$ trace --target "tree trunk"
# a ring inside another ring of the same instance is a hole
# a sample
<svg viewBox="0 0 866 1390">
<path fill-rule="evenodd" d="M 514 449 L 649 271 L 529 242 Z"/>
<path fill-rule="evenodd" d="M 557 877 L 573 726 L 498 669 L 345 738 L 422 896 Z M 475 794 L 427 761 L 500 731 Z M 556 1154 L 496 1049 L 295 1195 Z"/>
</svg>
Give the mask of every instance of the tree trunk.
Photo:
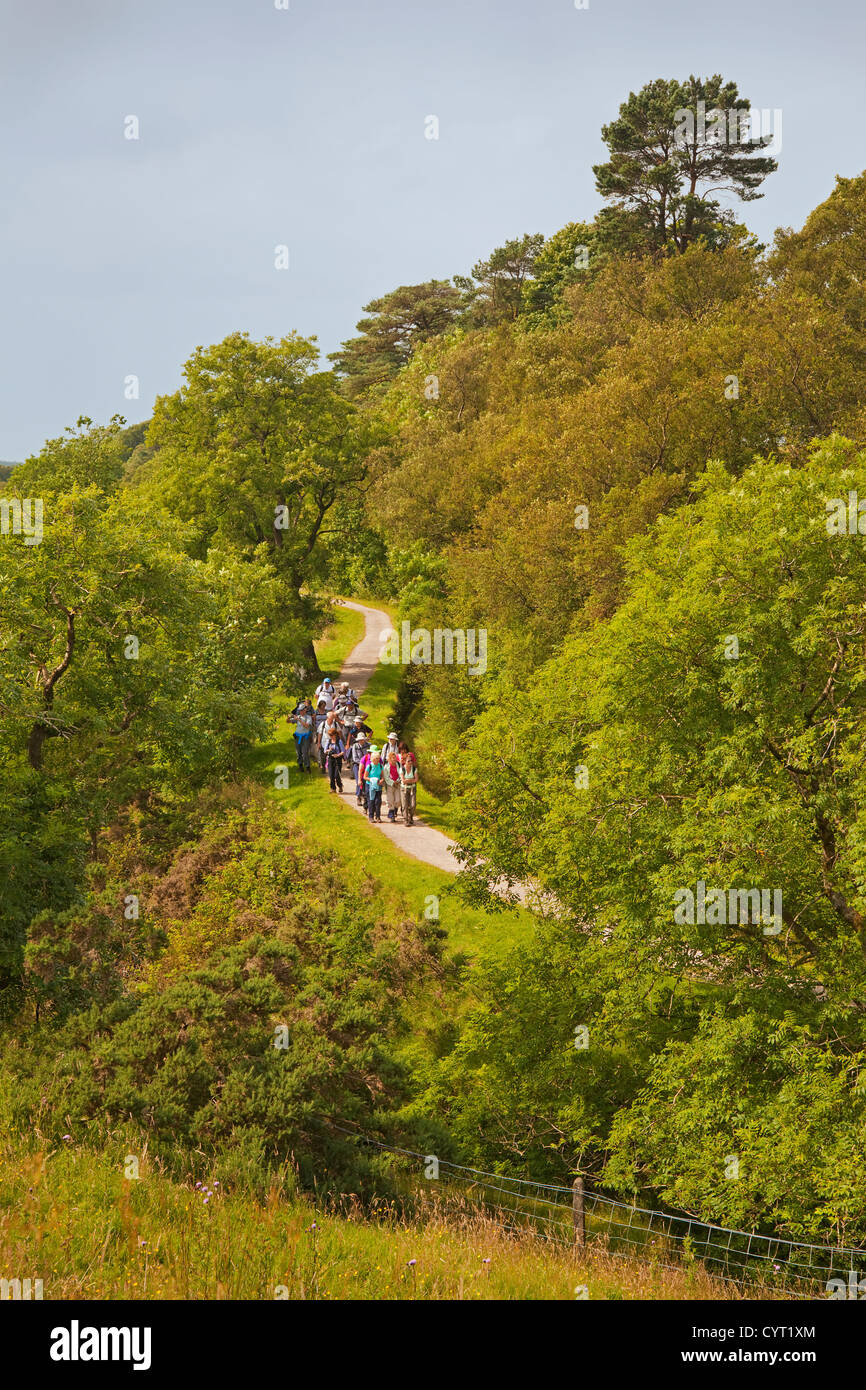
<svg viewBox="0 0 866 1390">
<path fill-rule="evenodd" d="M 35 770 L 41 770 L 43 758 L 42 752 L 45 739 L 50 736 L 53 731 L 46 725 L 37 719 L 32 728 L 27 742 L 27 754 L 29 765 Z"/>
<path fill-rule="evenodd" d="M 304 644 L 302 651 L 302 663 L 304 670 L 304 679 L 319 678 L 322 674 L 318 661 L 312 637 L 308 638 Z"/>
</svg>

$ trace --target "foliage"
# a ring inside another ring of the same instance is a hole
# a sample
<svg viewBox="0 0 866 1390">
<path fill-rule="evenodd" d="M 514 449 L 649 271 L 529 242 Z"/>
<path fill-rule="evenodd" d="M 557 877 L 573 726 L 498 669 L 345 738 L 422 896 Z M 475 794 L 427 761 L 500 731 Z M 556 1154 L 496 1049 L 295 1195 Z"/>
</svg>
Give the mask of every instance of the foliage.
<svg viewBox="0 0 866 1390">
<path fill-rule="evenodd" d="M 472 881 L 535 878 L 604 952 L 604 997 L 574 1021 L 600 1027 L 600 1040 L 628 1036 L 660 981 L 671 980 L 670 996 L 706 1001 L 694 1034 L 674 1046 L 674 1031 L 649 1072 L 647 1092 L 619 1115 L 606 1140 L 614 1157 L 607 1175 L 628 1189 L 651 1183 L 671 1201 L 689 1201 L 717 1218 L 757 1213 L 784 1224 L 812 1209 L 811 1227 L 855 1220 L 858 1194 L 843 1196 L 831 1163 L 816 1170 L 812 1137 L 803 1139 L 800 1187 L 785 1181 L 787 1157 L 761 1137 L 785 1125 L 792 1107 L 811 1137 L 810 1111 L 849 1115 L 850 1135 L 864 1133 L 857 1087 L 864 1036 L 859 1003 L 866 977 L 862 745 L 866 715 L 866 653 L 861 599 L 866 561 L 858 535 L 827 533 L 837 498 L 866 494 L 866 458 L 841 439 L 815 448 L 803 469 L 759 460 L 737 479 L 716 464 L 695 484 L 695 498 L 627 547 L 627 593 L 611 619 L 570 635 L 561 652 L 537 672 L 504 740 L 499 705 L 483 714 L 456 770 L 462 809 L 459 837 Z M 783 1019 L 787 1048 L 774 1073 L 747 1048 L 728 1060 L 727 1086 L 745 1115 L 761 1115 L 761 1125 L 733 1121 L 706 1079 L 720 1028 L 734 1028 L 739 1019 L 767 1046 Z M 687 1108 L 724 1153 L 739 1152 L 754 1181 L 727 1189 L 719 1148 L 676 1146 L 679 1118 Z M 697 897 L 721 889 L 723 909 L 677 913 L 687 890 Z M 534 1088 L 544 1073 L 525 1055 L 519 1066 Z M 627 1042 L 632 1059 L 652 1041 L 649 1020 L 642 1040 Z M 567 704 L 544 704 L 549 690 L 568 692 Z M 735 898 L 732 892 L 767 894 L 767 904 Z M 543 1095 L 547 1110 L 558 1108 L 554 1083 Z M 794 1065 L 808 1038 L 809 1070 Z M 584 1130 L 572 1127 L 568 1142 L 584 1143 Z M 557 1017 L 559 989 L 552 984 L 550 1008 Z M 676 1112 L 664 1111 L 675 1092 Z"/>
<path fill-rule="evenodd" d="M 749 101 L 739 95 L 736 85 L 716 75 L 705 80 L 692 76 L 686 81 L 655 79 L 621 104 L 617 119 L 602 129 L 611 159 L 594 167 L 598 192 L 609 200 L 613 215 L 599 225 L 624 249 L 623 233 L 631 232 L 633 249 L 682 252 L 701 237 L 710 245 L 724 245 L 734 227 L 732 214 L 707 194 L 716 187 L 749 202 L 760 196 L 760 184 L 778 165 L 772 157 L 758 153 L 773 141 L 769 135 L 746 139 L 745 125 L 751 109 Z"/>
<path fill-rule="evenodd" d="M 360 335 L 344 343 L 340 351 L 329 355 L 350 396 L 364 395 L 385 386 L 410 359 L 418 345 L 445 332 L 453 323 L 462 305 L 462 294 L 446 281 L 432 280 L 421 285 L 403 286 L 365 305 L 363 312 L 371 317 L 362 318 L 356 326 Z"/>
<path fill-rule="evenodd" d="M 525 234 L 495 249 L 487 259 L 475 264 L 469 277 L 456 276 L 453 283 L 466 295 L 467 321 L 471 327 L 488 326 L 515 320 L 523 309 L 524 292 L 544 243 L 542 234 Z"/>
<path fill-rule="evenodd" d="M 151 1149 L 175 1165 L 185 1150 L 228 1151 L 240 1139 L 256 1138 L 264 1168 L 277 1168 L 291 1156 L 309 1185 L 315 1173 L 353 1168 L 354 1147 L 335 1125 L 374 1129 L 405 1097 L 407 1076 L 394 1054 L 394 1041 L 406 1028 L 403 1005 L 426 972 L 436 968 L 439 934 L 436 926 L 405 921 L 385 932 L 370 898 L 351 891 L 302 838 L 286 839 L 286 821 L 277 809 L 252 805 L 206 828 L 196 852 L 182 851 L 146 902 L 140 931 L 164 930 L 168 947 L 151 963 L 126 976 L 123 994 L 91 987 L 92 1005 L 75 1013 L 84 980 L 70 965 L 73 950 L 93 951 L 102 969 L 119 968 L 133 947 L 128 933 L 110 925 L 110 913 L 96 903 L 53 922 L 50 937 L 39 933 L 28 950 L 30 969 L 50 984 L 50 965 L 65 965 L 67 996 L 59 1018 L 7 1053 L 6 1065 L 19 1081 L 14 1123 L 27 1128 L 38 1109 L 42 1130 L 56 1142 L 70 1126 L 77 1137 L 98 1136 L 102 1124 L 131 1120 L 147 1134 Z M 93 937 L 91 925 L 97 913 L 107 925 Z M 180 917 L 165 915 L 173 900 Z"/>
</svg>

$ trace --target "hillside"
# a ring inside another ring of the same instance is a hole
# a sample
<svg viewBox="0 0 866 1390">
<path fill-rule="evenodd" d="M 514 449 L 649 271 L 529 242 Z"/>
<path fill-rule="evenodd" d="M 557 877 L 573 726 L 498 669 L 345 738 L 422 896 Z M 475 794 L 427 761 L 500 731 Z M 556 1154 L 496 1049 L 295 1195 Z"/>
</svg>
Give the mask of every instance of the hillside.
<svg viewBox="0 0 866 1390">
<path fill-rule="evenodd" d="M 255 337 L 240 329 L 195 349 L 143 422 L 79 420 L 5 477 L 0 560 L 0 1190 L 0 1253 L 19 1264 L 33 1256 L 62 1297 L 265 1298 L 281 1282 L 291 1298 L 559 1298 L 585 1283 L 598 1299 L 739 1297 L 748 1280 L 782 1298 L 819 1295 L 866 1261 L 866 767 L 866 306 L 858 267 L 866 255 L 866 176 L 843 178 L 803 223 L 762 246 L 712 194 L 722 178 L 748 203 L 777 167 L 766 146 L 729 148 L 695 133 L 690 165 L 674 136 L 685 97 L 736 109 L 736 84 L 694 77 L 647 83 L 601 131 L 609 159 L 593 169 L 605 205 L 592 219 L 509 239 L 461 276 L 400 286 L 374 300 L 326 370 L 314 334 Z"/>
</svg>

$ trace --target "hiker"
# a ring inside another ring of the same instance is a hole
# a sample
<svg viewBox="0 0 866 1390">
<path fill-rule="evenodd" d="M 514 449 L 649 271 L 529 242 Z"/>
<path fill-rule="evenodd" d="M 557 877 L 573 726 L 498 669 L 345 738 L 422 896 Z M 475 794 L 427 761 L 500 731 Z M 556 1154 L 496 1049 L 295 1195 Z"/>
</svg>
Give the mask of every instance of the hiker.
<svg viewBox="0 0 866 1390">
<path fill-rule="evenodd" d="M 372 760 L 372 755 L 374 751 L 379 752 L 378 748 L 370 742 L 360 758 L 359 767 L 359 785 L 361 796 L 361 802 L 366 813 L 368 806 L 368 797 L 366 783 L 366 775 Z"/>
<path fill-rule="evenodd" d="M 321 750 L 322 758 L 321 762 L 323 773 L 326 769 L 326 761 L 330 745 L 338 740 L 342 742 L 343 730 L 337 714 L 333 710 L 326 715 L 322 730 L 322 746 Z"/>
<path fill-rule="evenodd" d="M 298 767 L 303 771 L 310 772 L 311 747 L 313 739 L 314 715 L 309 699 L 304 699 L 299 704 L 290 719 L 296 726 L 294 736 L 296 743 L 296 748 Z"/>
<path fill-rule="evenodd" d="M 409 749 L 405 742 L 401 742 L 399 746 L 400 750 L 400 781 L 401 803 L 404 824 L 408 826 L 412 825 L 416 807 L 417 783 L 417 761 L 414 754 Z"/>
<path fill-rule="evenodd" d="M 334 725 L 330 731 L 326 731 L 325 735 L 328 771 L 330 776 L 330 789 L 335 792 L 342 793 L 343 789 L 341 774 L 341 766 L 344 750 L 344 745 L 340 730 Z"/>
<path fill-rule="evenodd" d="M 398 737 L 397 733 L 393 731 L 388 736 L 388 742 L 383 748 L 383 763 L 387 760 L 388 756 L 392 750 L 397 756 L 399 754 Z"/>
<path fill-rule="evenodd" d="M 344 705 L 341 706 L 341 713 L 345 721 L 351 724 L 359 712 L 357 702 L 353 699 L 347 699 Z"/>
<path fill-rule="evenodd" d="M 369 759 L 370 745 L 366 733 L 361 732 L 355 737 L 351 748 L 352 768 L 355 782 L 357 803 L 366 807 L 363 784 L 363 780 L 361 776 L 361 765 L 364 759 Z"/>
<path fill-rule="evenodd" d="M 357 712 L 351 716 L 347 715 L 346 732 L 349 740 L 350 746 L 361 733 L 369 737 L 372 731 L 369 725 L 365 724 L 363 717 Z"/>
<path fill-rule="evenodd" d="M 397 813 L 401 803 L 401 772 L 399 758 L 396 750 L 389 747 L 384 762 L 384 788 L 388 811 L 388 819 L 391 823 L 396 822 Z"/>
<path fill-rule="evenodd" d="M 330 712 L 333 708 L 335 701 L 335 691 L 332 683 L 329 677 L 324 677 L 322 682 L 315 692 L 315 698 L 318 704 L 319 700 L 324 700 L 325 704 L 326 712 Z"/>
<path fill-rule="evenodd" d="M 363 772 L 364 783 L 367 799 L 367 811 L 370 821 L 381 822 L 381 804 L 384 769 L 381 760 L 381 754 L 379 749 L 372 746 L 369 754 L 370 762 Z"/>
<path fill-rule="evenodd" d="M 372 735 L 372 727 L 366 721 L 366 713 L 359 710 L 354 718 L 354 723 L 356 730 L 361 730 L 369 739 Z"/>
<path fill-rule="evenodd" d="M 315 720 L 315 740 L 317 755 L 321 770 L 325 772 L 325 755 L 322 748 L 322 742 L 324 734 L 326 722 L 328 716 L 324 700 L 319 700 Z"/>
<path fill-rule="evenodd" d="M 405 754 L 411 759 L 412 764 L 415 768 L 417 774 L 417 759 L 414 753 L 410 751 L 408 744 L 404 741 L 400 741 L 398 745 L 398 751 L 400 758 L 401 764 Z"/>
<path fill-rule="evenodd" d="M 347 714 L 344 726 L 344 741 L 346 750 L 345 757 L 347 769 L 351 772 L 353 767 L 352 756 L 352 750 L 361 732 L 361 721 L 357 715 L 351 716 Z"/>
<path fill-rule="evenodd" d="M 335 705 L 341 708 L 350 702 L 350 690 L 347 682 L 342 682 L 338 688 L 335 699 Z"/>
</svg>

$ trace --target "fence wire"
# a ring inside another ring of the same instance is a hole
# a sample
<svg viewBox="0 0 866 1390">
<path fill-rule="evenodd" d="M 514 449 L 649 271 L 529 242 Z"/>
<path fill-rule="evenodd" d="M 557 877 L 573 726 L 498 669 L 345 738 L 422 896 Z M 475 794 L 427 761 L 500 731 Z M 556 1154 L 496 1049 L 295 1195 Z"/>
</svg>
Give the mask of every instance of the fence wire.
<svg viewBox="0 0 866 1390">
<path fill-rule="evenodd" d="M 685 1214 L 658 1211 L 623 1202 L 596 1191 L 583 1191 L 581 1234 L 587 1253 L 598 1249 L 612 1256 L 645 1260 L 672 1270 L 698 1265 L 714 1278 L 739 1286 L 769 1289 L 790 1298 L 827 1298 L 829 1279 L 841 1280 L 847 1290 L 866 1276 L 866 1249 L 838 1246 L 722 1227 Z M 497 1174 L 435 1158 L 437 1182 L 461 1194 L 482 1213 L 496 1220 L 506 1231 L 570 1246 L 576 1244 L 575 1193 L 572 1187 Z M 428 1175 L 433 1156 L 386 1144 L 338 1126 L 358 1142 L 381 1151 L 402 1162 L 405 1174 L 416 1179 Z"/>
</svg>

